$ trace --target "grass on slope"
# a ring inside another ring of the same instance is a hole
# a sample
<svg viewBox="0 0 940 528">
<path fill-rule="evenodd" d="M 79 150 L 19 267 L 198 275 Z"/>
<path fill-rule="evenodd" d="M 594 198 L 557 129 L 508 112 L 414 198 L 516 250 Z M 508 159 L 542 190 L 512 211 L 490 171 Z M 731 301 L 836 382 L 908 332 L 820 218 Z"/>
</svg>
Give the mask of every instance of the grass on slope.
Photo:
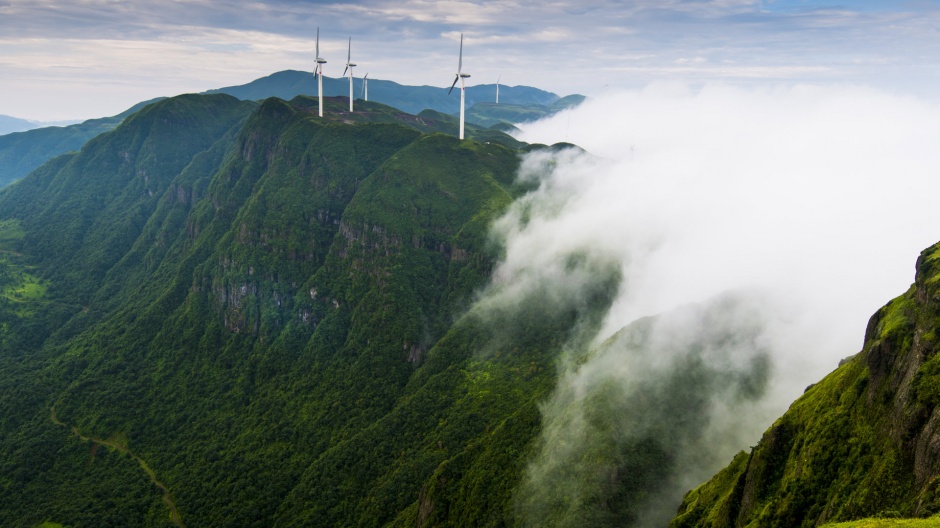
<svg viewBox="0 0 940 528">
<path fill-rule="evenodd" d="M 47 284 L 29 272 L 33 269 L 22 262 L 22 257 L 13 250 L 14 245 L 24 237 L 24 231 L 17 220 L 0 221 L 0 299 L 14 303 L 14 312 L 19 316 L 26 315 L 33 304 L 42 300 L 47 288 Z"/>
<path fill-rule="evenodd" d="M 940 527 L 940 517 L 934 517 L 927 519 L 876 519 L 872 518 L 840 523 L 826 524 L 821 528 L 880 528 L 895 527 L 918 528 L 931 528 Z"/>
</svg>

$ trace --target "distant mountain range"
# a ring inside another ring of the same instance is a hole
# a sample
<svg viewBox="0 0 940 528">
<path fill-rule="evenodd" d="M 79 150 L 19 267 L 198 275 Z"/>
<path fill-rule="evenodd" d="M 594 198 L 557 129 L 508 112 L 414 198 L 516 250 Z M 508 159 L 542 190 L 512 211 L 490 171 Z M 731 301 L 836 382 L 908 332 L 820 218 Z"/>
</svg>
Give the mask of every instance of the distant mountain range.
<svg viewBox="0 0 940 528">
<path fill-rule="evenodd" d="M 5 115 L 0 115 L 0 134 L 6 134 L 28 130 L 40 126 L 38 123 Z"/>
<path fill-rule="evenodd" d="M 80 149 L 87 141 L 101 133 L 113 129 L 127 117 L 160 98 L 140 103 L 116 116 L 90 120 L 69 126 L 35 128 L 36 123 L 8 117 L 11 129 L 3 133 L 6 116 L 0 116 L 0 137 L 0 188 L 16 181 L 55 156 Z M 582 102 L 584 96 L 574 95 L 565 97 L 533 87 L 500 85 L 500 105 L 495 105 L 495 84 L 470 86 L 466 91 L 467 107 L 467 121 L 485 127 L 494 126 L 505 132 L 512 131 L 514 124 L 538 119 Z M 408 86 L 381 79 L 369 79 L 369 99 L 401 110 L 410 114 L 418 114 L 424 110 L 431 110 L 443 114 L 456 114 L 459 110 L 459 94 L 455 91 L 448 96 L 448 87 Z M 317 88 L 311 73 L 287 69 L 242 85 L 209 90 L 206 94 L 224 93 L 242 100 L 260 101 L 272 97 L 290 100 L 299 95 L 315 95 Z M 348 78 L 324 78 L 324 96 L 348 96 L 349 89 Z M 354 92 L 357 99 L 362 96 L 362 80 L 357 77 L 354 81 Z M 14 132 L 15 127 L 31 126 L 29 130 Z"/>
<path fill-rule="evenodd" d="M 459 112 L 459 92 L 457 88 L 448 96 L 448 87 L 402 85 L 389 80 L 369 79 L 369 99 L 391 106 L 412 114 L 417 114 L 423 110 L 430 109 L 445 113 L 455 114 Z M 245 100 L 260 100 L 273 97 L 289 100 L 298 95 L 317 95 L 317 86 L 312 73 L 293 70 L 285 70 L 256 80 L 244 85 L 227 87 L 207 91 L 206 93 L 224 93 Z M 561 98 L 556 94 L 528 86 L 510 86 L 500 85 L 500 104 L 549 106 Z M 468 109 L 478 103 L 495 103 L 496 84 L 473 85 L 466 89 L 466 103 Z M 324 75 L 323 86 L 325 96 L 349 96 L 349 78 L 331 78 Z M 354 98 L 362 98 L 362 78 L 354 78 Z"/>
<path fill-rule="evenodd" d="M 126 118 L 157 99 L 139 103 L 115 116 L 88 120 L 81 123 L 63 127 L 53 126 L 0 135 L 0 187 L 4 187 L 21 178 L 50 159 L 64 153 L 78 150 L 91 139 L 104 132 L 112 130 Z"/>
<path fill-rule="evenodd" d="M 18 132 L 44 127 L 59 126 L 65 126 L 78 123 L 80 121 L 63 121 L 41 122 L 31 121 L 10 116 L 4 115 L 0 115 L 0 135 L 8 134 Z"/>
</svg>

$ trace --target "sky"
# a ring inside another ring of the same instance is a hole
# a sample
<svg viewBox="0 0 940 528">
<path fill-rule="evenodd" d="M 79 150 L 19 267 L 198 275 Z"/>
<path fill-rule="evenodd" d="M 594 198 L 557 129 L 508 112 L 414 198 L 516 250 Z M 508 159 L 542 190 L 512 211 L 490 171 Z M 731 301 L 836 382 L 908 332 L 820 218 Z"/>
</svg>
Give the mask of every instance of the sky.
<svg viewBox="0 0 940 528">
<path fill-rule="evenodd" d="M 0 0 L 0 114 L 38 121 L 81 119 L 114 115 L 142 100 L 241 84 L 284 69 L 311 70 L 316 27 L 320 27 L 322 56 L 327 59 L 326 76 L 341 75 L 348 36 L 353 38 L 353 59 L 360 73 L 405 84 L 448 86 L 454 73 L 460 32 L 466 35 L 464 64 L 471 84 L 492 84 L 500 76 L 504 84 L 536 86 L 562 95 L 573 93 L 596 96 L 612 89 L 639 88 L 658 81 L 754 83 L 834 82 L 871 85 L 925 95 L 935 93 L 940 82 L 940 1 L 815 0 L 562 0 L 531 2 L 516 0 L 368 0 L 355 2 L 190 0 L 158 1 L 132 0 Z"/>
</svg>

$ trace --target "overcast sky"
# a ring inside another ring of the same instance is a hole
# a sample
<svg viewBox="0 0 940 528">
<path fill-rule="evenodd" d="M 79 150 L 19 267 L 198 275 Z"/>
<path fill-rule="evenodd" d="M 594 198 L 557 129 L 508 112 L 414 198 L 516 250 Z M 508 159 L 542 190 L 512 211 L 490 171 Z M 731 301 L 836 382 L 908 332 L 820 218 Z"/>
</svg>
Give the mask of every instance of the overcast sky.
<svg viewBox="0 0 940 528">
<path fill-rule="evenodd" d="M 501 74 L 503 83 L 532 85 L 559 93 L 601 94 L 608 87 L 638 88 L 656 80 L 790 83 L 804 81 L 873 84 L 928 94 L 938 91 L 940 1 L 823 0 L 554 0 L 531 2 L 520 0 L 369 0 L 350 2 L 259 0 L 252 2 L 225 0 L 0 0 L 0 113 L 35 120 L 76 119 L 114 115 L 141 100 L 244 83 L 279 70 L 312 68 L 315 27 L 320 26 L 322 55 L 328 60 L 327 76 L 341 75 L 347 36 L 353 37 L 353 58 L 360 66 L 358 73 L 408 84 L 449 85 L 455 69 L 459 32 L 466 33 L 465 70 L 472 74 L 471 83 L 493 83 Z"/>
</svg>

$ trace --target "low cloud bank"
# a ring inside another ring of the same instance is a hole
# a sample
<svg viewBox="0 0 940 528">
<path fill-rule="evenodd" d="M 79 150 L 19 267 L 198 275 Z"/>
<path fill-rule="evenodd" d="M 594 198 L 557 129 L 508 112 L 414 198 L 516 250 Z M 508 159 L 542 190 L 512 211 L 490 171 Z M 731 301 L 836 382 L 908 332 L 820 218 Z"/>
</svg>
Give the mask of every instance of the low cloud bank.
<svg viewBox="0 0 940 528">
<path fill-rule="evenodd" d="M 699 89 L 663 84 L 594 99 L 571 111 L 525 127 L 520 139 L 549 144 L 566 139 L 588 151 L 536 152 L 525 158 L 520 177 L 539 183 L 537 189 L 516 203 L 493 231 L 506 250 L 491 287 L 477 306 L 505 305 L 529 292 L 555 288 L 557 303 L 579 303 L 578 284 L 589 282 L 590 261 L 603 270 L 616 269 L 616 295 L 596 335 L 573 346 L 562 364 L 556 392 L 543 408 L 543 437 L 526 478 L 518 512 L 533 524 L 563 526 L 596 513 L 597 524 L 663 525 L 684 491 L 726 464 L 735 451 L 747 448 L 799 393 L 860 348 L 867 318 L 880 306 L 909 287 L 917 252 L 940 239 L 940 209 L 932 203 L 940 190 L 940 106 L 861 87 L 825 86 L 749 89 L 710 84 Z M 664 323 L 649 324 L 642 318 L 665 313 Z M 575 492 L 550 482 L 580 482 Z M 679 416 L 675 409 L 694 409 L 694 415 Z M 650 476 L 646 462 L 663 469 Z"/>
</svg>

